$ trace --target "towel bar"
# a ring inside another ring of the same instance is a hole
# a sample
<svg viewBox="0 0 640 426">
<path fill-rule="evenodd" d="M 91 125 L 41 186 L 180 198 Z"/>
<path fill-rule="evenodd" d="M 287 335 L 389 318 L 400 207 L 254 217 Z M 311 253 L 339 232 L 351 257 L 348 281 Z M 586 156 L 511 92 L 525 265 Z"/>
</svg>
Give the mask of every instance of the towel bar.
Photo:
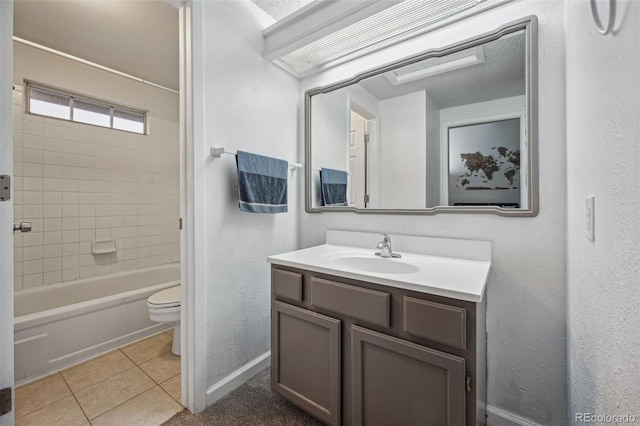
<svg viewBox="0 0 640 426">
<path fill-rule="evenodd" d="M 227 151 L 226 152 L 224 148 L 215 147 L 211 147 L 210 150 L 210 154 L 212 157 L 219 158 L 224 154 L 237 155 L 237 153 L 232 151 Z M 293 171 L 299 168 L 302 168 L 302 164 L 298 163 L 288 163 L 289 168 L 292 172 Z"/>
</svg>

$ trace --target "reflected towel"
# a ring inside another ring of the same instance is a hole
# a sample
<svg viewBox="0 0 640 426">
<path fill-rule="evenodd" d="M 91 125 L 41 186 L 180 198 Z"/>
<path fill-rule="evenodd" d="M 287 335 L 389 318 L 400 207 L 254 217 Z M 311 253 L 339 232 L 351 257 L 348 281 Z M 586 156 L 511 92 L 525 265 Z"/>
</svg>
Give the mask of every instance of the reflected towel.
<svg viewBox="0 0 640 426">
<path fill-rule="evenodd" d="M 287 212 L 287 173 L 288 165 L 287 161 L 259 155 L 237 151 L 238 193 L 239 207 L 241 211 L 260 213 L 278 213 Z"/>
<path fill-rule="evenodd" d="M 325 168 L 321 168 L 320 174 L 322 201 L 322 205 L 327 206 L 347 206 L 347 182 L 348 176 L 347 172 L 343 171 Z"/>
</svg>

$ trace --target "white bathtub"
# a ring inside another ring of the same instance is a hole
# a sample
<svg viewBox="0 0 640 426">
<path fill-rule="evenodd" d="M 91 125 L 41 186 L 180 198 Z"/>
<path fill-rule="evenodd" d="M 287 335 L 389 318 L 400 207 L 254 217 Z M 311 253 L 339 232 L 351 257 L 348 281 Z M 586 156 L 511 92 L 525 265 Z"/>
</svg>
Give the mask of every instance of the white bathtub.
<svg viewBox="0 0 640 426">
<path fill-rule="evenodd" d="M 150 295 L 165 288 L 179 285 L 180 269 L 178 263 L 94 277 L 15 293 L 15 316 L 14 322 L 15 340 L 15 384 L 22 384 L 122 346 L 168 328 L 168 324 L 153 323 L 149 318 L 146 300 Z"/>
</svg>

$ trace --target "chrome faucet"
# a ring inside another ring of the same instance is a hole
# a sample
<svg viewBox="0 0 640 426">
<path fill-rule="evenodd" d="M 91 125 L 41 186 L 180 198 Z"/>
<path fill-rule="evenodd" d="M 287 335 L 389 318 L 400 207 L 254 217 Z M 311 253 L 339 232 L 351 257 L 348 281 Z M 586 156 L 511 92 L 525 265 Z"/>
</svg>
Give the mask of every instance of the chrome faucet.
<svg viewBox="0 0 640 426">
<path fill-rule="evenodd" d="M 377 244 L 377 248 L 382 250 L 380 252 L 376 252 L 375 255 L 385 258 L 401 258 L 401 255 L 397 253 L 393 253 L 391 244 L 391 240 L 388 234 L 383 234 L 384 237 L 382 241 Z"/>
</svg>

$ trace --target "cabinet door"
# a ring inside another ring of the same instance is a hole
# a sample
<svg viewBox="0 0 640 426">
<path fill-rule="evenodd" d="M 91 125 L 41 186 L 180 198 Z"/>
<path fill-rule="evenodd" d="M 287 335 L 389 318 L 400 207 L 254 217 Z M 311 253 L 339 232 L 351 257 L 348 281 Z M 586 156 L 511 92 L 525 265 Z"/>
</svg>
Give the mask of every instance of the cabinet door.
<svg viewBox="0 0 640 426">
<path fill-rule="evenodd" d="M 341 381 L 340 366 L 340 320 L 332 318 L 280 302 L 272 301 L 272 389 L 296 405 L 330 425 L 340 425 L 340 385 Z"/>
<path fill-rule="evenodd" d="M 415 425 L 428 426 L 463 426 L 465 422 L 465 395 L 464 391 L 465 363 L 464 359 L 354 325 L 351 328 L 353 424 L 371 426 L 385 425 L 394 426 L 400 425 L 407 426 Z"/>
</svg>

